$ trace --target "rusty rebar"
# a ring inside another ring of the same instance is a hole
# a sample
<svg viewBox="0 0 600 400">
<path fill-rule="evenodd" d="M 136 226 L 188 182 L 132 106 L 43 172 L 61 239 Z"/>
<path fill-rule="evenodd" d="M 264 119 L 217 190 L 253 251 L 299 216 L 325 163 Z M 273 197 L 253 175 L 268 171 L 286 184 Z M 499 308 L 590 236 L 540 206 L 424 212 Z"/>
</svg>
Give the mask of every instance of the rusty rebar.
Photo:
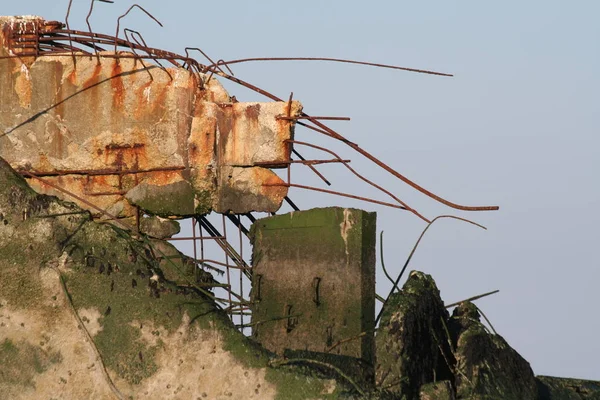
<svg viewBox="0 0 600 400">
<path fill-rule="evenodd" d="M 394 282 L 392 287 L 387 297 L 385 302 L 375 320 L 375 324 L 376 326 L 384 310 L 386 304 L 389 299 L 395 290 L 398 289 L 398 284 L 402 277 L 416 250 L 425 234 L 432 225 L 438 220 L 444 218 L 450 218 L 469 223 L 485 230 L 488 229 L 484 226 L 464 218 L 458 217 L 451 215 L 442 215 L 436 217 L 429 222 L 420 235 L 418 239 L 412 249 L 406 261 L 397 278 Z"/>
<path fill-rule="evenodd" d="M 141 6 L 137 4 L 133 4 L 125 13 L 118 17 L 117 22 L 117 26 L 116 30 L 115 39 L 117 39 L 118 39 L 118 36 L 120 28 L 120 23 L 121 19 L 128 15 L 130 11 L 134 8 L 138 8 L 142 11 L 153 20 L 161 27 L 163 27 L 162 23 L 157 19 L 154 16 Z M 115 40 L 114 51 L 115 54 L 117 54 L 117 41 Z"/>
<path fill-rule="evenodd" d="M 90 36 L 93 36 L 91 25 L 89 21 L 93 11 L 95 1 L 97 1 L 107 3 L 114 3 L 114 1 L 112 0 L 91 0 L 90 8 L 85 20 L 89 30 Z M 99 54 L 96 48 L 94 48 L 95 54 L 97 58 L 97 63 L 100 64 L 100 59 Z"/>
<path fill-rule="evenodd" d="M 491 295 L 495 294 L 499 292 L 499 290 L 496 290 L 492 291 L 475 296 L 456 302 L 446 305 L 445 304 L 445 308 L 449 308 L 460 305 L 461 303 L 466 302 L 471 302 Z"/>
<path fill-rule="evenodd" d="M 125 28 L 124 31 L 125 38 L 132 52 L 137 56 L 139 56 L 138 55 L 134 47 L 129 38 L 128 33 L 128 32 L 132 32 L 132 36 L 134 31 L 127 28 Z M 134 66 L 137 66 L 136 62 L 139 60 L 142 65 L 143 69 L 147 72 L 149 76 L 151 81 L 154 81 L 154 78 L 152 74 L 149 70 L 149 69 L 144 62 L 143 59 L 138 57 L 134 59 Z"/>
<path fill-rule="evenodd" d="M 255 58 L 249 58 L 226 61 L 223 64 L 233 64 L 251 62 L 278 61 L 320 61 L 355 64 L 366 66 L 371 66 L 381 68 L 385 68 L 426 74 L 450 77 L 454 76 L 451 74 L 427 70 L 411 68 L 392 65 L 375 63 L 345 59 L 322 57 L 257 57 Z"/>
<path fill-rule="evenodd" d="M 324 120 L 345 121 L 350 121 L 351 119 L 350 117 L 346 117 L 324 116 L 311 116 L 310 118 L 320 120 Z M 295 121 L 299 119 L 310 119 L 308 118 L 310 117 L 302 116 L 279 116 L 275 119 L 282 120 Z"/>
<path fill-rule="evenodd" d="M 71 35 L 70 33 L 69 18 L 71 10 L 72 2 L 74 0 L 69 0 L 69 2 L 65 18 L 65 22 L 67 27 L 69 40 L 69 45 L 72 49 L 73 48 Z M 76 58 L 75 58 L 73 50 L 71 50 L 71 54 L 74 66 L 75 70 L 76 68 Z"/>
<path fill-rule="evenodd" d="M 333 159 L 323 160 L 319 159 L 309 160 L 303 159 L 301 160 L 284 160 L 272 162 L 270 161 L 266 161 L 254 162 L 253 165 L 258 166 L 284 165 L 293 164 L 314 165 L 321 164 L 338 163 L 342 163 L 344 164 L 352 162 L 348 159 Z"/>
<path fill-rule="evenodd" d="M 336 191 L 329 190 L 311 186 L 297 184 L 279 183 L 267 183 L 262 185 L 266 187 L 275 186 L 292 187 L 320 192 L 337 195 L 342 197 L 346 197 L 372 203 L 400 209 L 407 210 L 407 208 L 403 206 L 392 203 L 385 202 L 377 200 L 345 193 Z"/>
<path fill-rule="evenodd" d="M 363 181 L 375 188 L 386 194 L 403 206 L 407 210 L 413 213 L 426 222 L 429 222 L 429 220 L 423 216 L 417 211 L 401 200 L 396 196 L 392 193 L 386 189 L 363 176 L 356 171 L 346 163 L 334 152 L 329 149 L 306 142 L 293 140 L 289 140 L 290 143 L 298 144 L 317 149 L 328 153 L 332 155 L 335 159 L 340 160 L 345 167 L 356 176 Z"/>
</svg>

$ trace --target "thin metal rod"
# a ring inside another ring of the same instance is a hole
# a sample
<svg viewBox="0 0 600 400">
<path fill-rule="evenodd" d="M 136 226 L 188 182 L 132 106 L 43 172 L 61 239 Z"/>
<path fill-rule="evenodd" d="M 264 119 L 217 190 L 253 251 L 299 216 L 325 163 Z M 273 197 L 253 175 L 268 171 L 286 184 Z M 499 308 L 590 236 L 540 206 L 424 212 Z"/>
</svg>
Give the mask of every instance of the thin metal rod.
<svg viewBox="0 0 600 400">
<path fill-rule="evenodd" d="M 336 159 L 340 160 L 347 169 L 360 179 L 365 182 L 386 194 L 403 206 L 407 210 L 413 213 L 425 221 L 429 223 L 429 220 L 423 216 L 417 211 L 401 200 L 391 192 L 379 185 L 368 179 L 359 173 L 346 163 L 334 152 L 329 149 L 309 143 L 300 141 L 293 140 L 289 140 L 289 142 L 296 144 L 307 146 L 313 148 L 326 152 L 332 155 Z"/>
<path fill-rule="evenodd" d="M 320 120 L 325 120 L 344 121 L 351 121 L 350 117 L 344 117 L 322 116 L 313 116 L 309 117 L 303 116 L 279 116 L 275 119 L 282 120 L 295 121 L 299 119 L 308 119 L 310 118 Z"/>
<path fill-rule="evenodd" d="M 269 184 L 263 184 L 263 186 L 275 186 L 292 187 L 309 190 L 321 192 L 351 198 L 368 202 L 372 203 L 400 209 L 407 210 L 407 208 L 403 206 L 392 203 L 385 202 L 377 200 L 336 191 L 329 190 L 315 187 L 297 184 L 279 183 L 273 183 Z"/>
<path fill-rule="evenodd" d="M 452 74 L 438 72 L 434 71 L 419 69 L 397 66 L 385 64 L 375 63 L 345 59 L 322 57 L 258 57 L 254 58 L 249 58 L 226 61 L 220 65 L 226 64 L 228 65 L 240 63 L 263 61 L 322 61 L 344 63 L 354 64 L 384 68 L 393 69 L 426 74 L 442 76 L 452 77 Z"/>
<path fill-rule="evenodd" d="M 450 218 L 469 223 L 485 230 L 487 230 L 486 226 L 481 225 L 470 220 L 450 215 L 442 215 L 435 218 L 425 227 L 411 251 L 403 267 L 393 285 L 387 297 L 386 296 L 386 301 L 383 305 L 375 321 L 376 326 L 384 310 L 386 304 L 389 299 L 393 293 L 395 289 L 399 289 L 398 284 L 402 277 L 416 250 L 421 241 L 425 234 L 432 225 L 438 220 L 444 218 Z"/>
<path fill-rule="evenodd" d="M 495 290 L 490 292 L 489 292 L 475 296 L 456 302 L 446 305 L 445 304 L 445 308 L 449 308 L 460 305 L 461 303 L 466 302 L 470 302 L 495 294 L 499 292 L 499 290 Z"/>
</svg>

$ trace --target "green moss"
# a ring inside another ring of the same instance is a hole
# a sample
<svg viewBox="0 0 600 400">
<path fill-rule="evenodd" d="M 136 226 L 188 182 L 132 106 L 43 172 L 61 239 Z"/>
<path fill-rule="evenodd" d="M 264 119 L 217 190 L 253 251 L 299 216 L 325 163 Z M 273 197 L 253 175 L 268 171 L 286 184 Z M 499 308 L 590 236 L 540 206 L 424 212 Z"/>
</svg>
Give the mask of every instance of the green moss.
<svg viewBox="0 0 600 400">
<path fill-rule="evenodd" d="M 267 369 L 265 379 L 277 386 L 277 391 L 276 400 L 283 400 L 325 399 L 336 399 L 345 398 L 337 383 L 333 383 L 336 387 L 332 394 L 327 393 L 327 382 L 321 378 L 315 376 L 314 372 L 308 369 L 302 370 L 298 367 L 282 367 L 278 368 L 271 368 Z"/>
<path fill-rule="evenodd" d="M 76 239 L 81 247 L 87 251 L 84 261 L 76 263 L 71 267 L 72 271 L 65 275 L 67 289 L 76 309 L 85 308 L 97 308 L 105 316 L 99 320 L 102 329 L 94 339 L 106 365 L 117 372 L 119 376 L 131 383 L 138 383 L 144 378 L 151 376 L 157 369 L 154 358 L 157 348 L 142 341 L 140 328 L 132 325 L 132 321 L 137 321 L 141 324 L 150 323 L 157 327 L 163 327 L 170 333 L 174 332 L 181 324 L 185 314 L 193 320 L 214 310 L 214 303 L 208 299 L 178 286 L 173 281 L 165 280 L 158 260 L 154 259 L 152 253 L 141 243 L 133 241 L 128 236 L 120 236 L 118 230 L 93 224 L 81 230 Z M 113 243 L 110 247 L 106 243 Z"/>
<path fill-rule="evenodd" d="M 199 191 L 196 191 L 195 196 L 195 213 L 198 215 L 202 215 L 209 214 L 212 210 L 212 192 L 207 190 L 203 190 Z"/>
<path fill-rule="evenodd" d="M 108 224 L 99 224 L 90 220 L 89 214 L 49 196 L 41 196 L 32 191 L 21 178 L 0 168 L 0 189 L 10 187 L 13 192 L 0 190 L 0 207 L 14 230 L 14 237 L 0 243 L 0 292 L 10 305 L 30 310 L 39 307 L 46 307 L 43 314 L 50 319 L 63 310 L 46 305 L 57 301 L 58 279 L 56 289 L 50 290 L 42 288 L 39 273 L 44 268 L 51 267 L 61 273 L 69 299 L 76 311 L 83 308 L 99 310 L 102 316 L 98 321 L 102 329 L 92 337 L 107 368 L 129 383 L 136 384 L 155 373 L 158 367 L 155 357 L 164 344 L 160 337 L 152 344 L 143 340 L 141 330 L 153 326 L 158 335 L 165 331 L 170 335 L 180 326 L 186 315 L 201 329 L 218 329 L 222 334 L 225 349 L 247 368 L 267 368 L 268 379 L 277 385 L 279 398 L 338 398 L 341 388 L 331 395 L 320 394 L 327 388 L 328 382 L 306 368 L 269 368 L 270 354 L 236 330 L 225 314 L 217 309 L 210 297 L 190 288 L 194 268 L 170 245 L 164 242 L 136 241 L 129 234 Z M 0 344 L 0 382 L 16 383 L 32 385 L 36 374 L 46 371 L 50 365 L 61 361 L 60 353 L 47 351 L 41 347 L 6 340 Z M 200 193 L 201 203 L 209 204 L 210 192 Z M 21 217 L 20 208 L 24 204 L 28 209 L 27 219 Z M 66 264 L 59 264 L 57 260 L 67 252 Z M 1 185 L 9 179 L 15 179 L 16 185 Z M 65 210 L 69 215 L 55 216 Z M 32 231 L 36 240 L 32 241 L 29 235 Z M 5 209 L 13 214 L 6 216 Z M 45 229 L 40 237 L 41 228 Z"/>
<path fill-rule="evenodd" d="M 46 350 L 39 346 L 34 346 L 24 341 L 15 343 L 9 339 L 5 339 L 0 345 L 0 384 L 16 384 L 24 386 L 34 387 L 35 376 L 44 372 L 53 364 L 60 363 L 62 359 L 61 353 Z"/>
</svg>

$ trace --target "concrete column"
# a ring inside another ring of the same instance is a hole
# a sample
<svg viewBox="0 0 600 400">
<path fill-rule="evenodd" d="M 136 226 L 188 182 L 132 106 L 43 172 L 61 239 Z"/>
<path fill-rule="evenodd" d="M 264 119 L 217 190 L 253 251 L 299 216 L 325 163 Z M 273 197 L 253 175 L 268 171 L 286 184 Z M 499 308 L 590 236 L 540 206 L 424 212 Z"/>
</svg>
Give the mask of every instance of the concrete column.
<svg viewBox="0 0 600 400">
<path fill-rule="evenodd" d="M 254 281 L 251 295 L 254 327 L 253 335 L 265 348 L 282 355 L 286 350 L 299 350 L 313 352 L 324 352 L 339 341 L 357 336 L 362 332 L 368 332 L 363 336 L 339 345 L 332 350 L 331 354 L 358 358 L 373 366 L 374 360 L 374 345 L 373 332 L 375 312 L 375 269 L 376 213 L 369 213 L 361 210 L 333 207 L 299 211 L 257 220 L 252 227 Z"/>
</svg>

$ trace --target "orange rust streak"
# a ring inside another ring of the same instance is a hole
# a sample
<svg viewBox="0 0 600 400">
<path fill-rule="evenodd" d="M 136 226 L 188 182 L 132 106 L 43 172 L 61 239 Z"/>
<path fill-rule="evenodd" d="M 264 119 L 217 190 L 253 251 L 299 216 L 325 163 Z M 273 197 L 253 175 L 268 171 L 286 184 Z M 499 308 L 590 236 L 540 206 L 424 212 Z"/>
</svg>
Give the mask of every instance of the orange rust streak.
<svg viewBox="0 0 600 400">
<path fill-rule="evenodd" d="M 116 59 L 113 63 L 112 76 L 110 80 L 113 91 L 113 106 L 115 109 L 119 109 L 123 106 L 124 102 L 125 93 L 125 89 L 122 76 L 121 77 L 122 70 L 119 62 Z"/>
</svg>

